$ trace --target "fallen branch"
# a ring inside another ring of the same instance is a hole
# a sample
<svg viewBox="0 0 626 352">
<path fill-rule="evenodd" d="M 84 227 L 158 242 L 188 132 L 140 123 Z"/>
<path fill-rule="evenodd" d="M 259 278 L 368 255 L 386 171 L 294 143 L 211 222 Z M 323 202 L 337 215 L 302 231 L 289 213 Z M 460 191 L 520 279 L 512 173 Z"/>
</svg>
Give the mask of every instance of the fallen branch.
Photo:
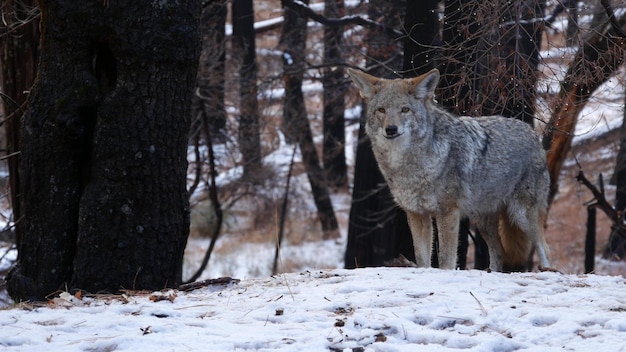
<svg viewBox="0 0 626 352">
<path fill-rule="evenodd" d="M 238 279 L 234 279 L 230 277 L 221 277 L 223 278 L 210 279 L 194 282 L 183 284 L 179 286 L 178 291 L 187 291 L 194 290 L 199 288 L 211 286 L 216 285 L 221 285 L 236 284 L 241 281 Z"/>
</svg>

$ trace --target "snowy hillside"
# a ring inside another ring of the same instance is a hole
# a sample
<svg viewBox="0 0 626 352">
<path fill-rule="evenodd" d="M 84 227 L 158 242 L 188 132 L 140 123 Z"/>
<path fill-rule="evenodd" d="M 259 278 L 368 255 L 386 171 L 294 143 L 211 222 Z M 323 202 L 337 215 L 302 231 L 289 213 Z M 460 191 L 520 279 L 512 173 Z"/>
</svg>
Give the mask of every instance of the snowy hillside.
<svg viewBox="0 0 626 352">
<path fill-rule="evenodd" d="M 28 306 L 0 311 L 0 349 L 26 351 L 275 351 L 517 351 L 618 351 L 626 349 L 626 287 L 624 278 L 592 275 L 576 276 L 549 272 L 505 274 L 480 271 L 445 271 L 434 269 L 393 268 L 315 271 L 242 281 L 224 286 L 207 287 L 187 292 L 168 291 L 149 294 L 77 298 L 65 293 L 46 306 Z"/>
</svg>

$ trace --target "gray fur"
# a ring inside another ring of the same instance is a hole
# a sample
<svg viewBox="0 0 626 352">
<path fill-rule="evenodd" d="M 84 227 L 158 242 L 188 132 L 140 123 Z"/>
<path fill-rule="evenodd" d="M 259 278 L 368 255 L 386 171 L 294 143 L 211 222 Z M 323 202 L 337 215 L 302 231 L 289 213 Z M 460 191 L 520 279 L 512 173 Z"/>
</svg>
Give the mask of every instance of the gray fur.
<svg viewBox="0 0 626 352">
<path fill-rule="evenodd" d="M 367 102 L 367 116 L 366 131 L 371 141 L 375 157 L 397 204 L 406 211 L 413 237 L 417 266 L 430 266 L 432 235 L 431 217 L 436 218 L 438 227 L 440 268 L 455 269 L 459 219 L 467 215 L 476 222 L 489 247 L 491 270 L 501 271 L 507 256 L 515 257 L 514 251 L 526 251 L 518 244 L 520 239 L 506 236 L 526 236 L 524 240 L 536 246 L 542 267 L 549 267 L 549 251 L 542 234 L 548 205 L 549 176 L 547 171 L 545 154 L 536 135 L 527 124 L 518 120 L 494 116 L 472 118 L 453 116 L 440 108 L 433 102 L 434 90 L 440 77 L 437 69 L 416 78 L 390 80 L 377 78 L 355 70 L 347 71 Z M 501 227 L 517 229 L 519 233 L 498 235 L 498 223 L 502 220 L 509 225 Z"/>
</svg>

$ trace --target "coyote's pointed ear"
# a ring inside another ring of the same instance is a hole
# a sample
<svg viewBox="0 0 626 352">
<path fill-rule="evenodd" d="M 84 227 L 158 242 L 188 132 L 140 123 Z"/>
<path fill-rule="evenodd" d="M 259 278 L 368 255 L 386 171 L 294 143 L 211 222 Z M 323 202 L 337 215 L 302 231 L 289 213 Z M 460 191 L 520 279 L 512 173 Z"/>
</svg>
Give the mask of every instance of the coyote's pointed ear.
<svg viewBox="0 0 626 352">
<path fill-rule="evenodd" d="M 416 97 L 421 98 L 432 98 L 439 81 L 440 77 L 440 72 L 436 69 L 432 69 L 432 70 L 424 74 L 414 78 L 409 79 L 410 85 L 410 93 Z"/>
<path fill-rule="evenodd" d="M 373 76 L 359 70 L 352 69 L 348 68 L 347 72 L 353 82 L 359 90 L 361 97 L 367 99 L 371 99 L 377 92 L 376 88 L 377 84 L 380 80 L 379 78 Z"/>
</svg>

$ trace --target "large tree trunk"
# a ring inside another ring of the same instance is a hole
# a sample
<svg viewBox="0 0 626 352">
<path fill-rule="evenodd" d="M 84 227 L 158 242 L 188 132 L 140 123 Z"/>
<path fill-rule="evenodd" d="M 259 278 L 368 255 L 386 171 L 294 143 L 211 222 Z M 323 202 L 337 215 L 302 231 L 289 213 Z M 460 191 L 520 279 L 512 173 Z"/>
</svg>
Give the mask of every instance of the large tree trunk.
<svg viewBox="0 0 626 352">
<path fill-rule="evenodd" d="M 13 213 L 14 229 L 17 247 L 21 247 L 23 205 L 20 187 L 20 136 L 21 124 L 30 90 L 34 82 L 38 59 L 39 29 L 38 11 L 34 0 L 11 0 L 4 3 L 1 8 L 4 14 L 5 30 L 1 35 L 2 50 L 0 57 L 0 90 L 5 96 L 0 101 L 3 108 L 1 114 L 4 118 L 4 128 L 6 140 L 6 151 L 9 176 L 10 199 Z"/>
<path fill-rule="evenodd" d="M 95 2 L 79 5 L 72 1 L 41 1 L 42 50 L 37 82 L 31 93 L 29 109 L 22 132 L 25 216 L 24 221 L 24 238 L 20 251 L 19 268 L 8 282 L 12 297 L 42 299 L 59 289 L 80 288 L 93 292 L 126 289 L 157 289 L 177 286 L 182 280 L 182 259 L 189 228 L 189 213 L 186 186 L 186 151 L 192 89 L 194 84 L 199 50 L 197 16 L 200 12 L 199 1 L 183 1 L 173 4 L 148 1 L 118 2 Z"/>
<path fill-rule="evenodd" d="M 282 129 L 290 136 L 290 140 L 298 142 L 302 156 L 304 166 L 310 183 L 314 201 L 318 211 L 318 216 L 321 223 L 324 239 L 338 238 L 338 226 L 331 200 L 324 172 L 320 164 L 306 112 L 302 90 L 302 85 L 305 67 L 306 41 L 306 27 L 307 19 L 299 16 L 291 9 L 285 8 L 285 19 L 280 41 L 280 45 L 283 52 L 283 67 L 284 73 L 285 95 L 283 106 L 283 121 L 288 124 Z"/>
<path fill-rule="evenodd" d="M 349 217 L 348 240 L 345 256 L 345 268 L 380 266 L 401 254 L 408 258 L 414 258 L 411 236 L 404 213 L 397 208 L 375 160 L 371 147 L 371 143 L 365 134 L 365 106 L 360 120 L 359 139 L 356 153 L 354 182 L 351 208 Z M 380 76 L 393 77 L 393 72 L 388 68 L 399 68 L 402 64 L 401 50 L 395 40 L 382 30 L 376 28 L 367 30 L 364 42 L 366 46 L 368 59 L 366 63 L 370 74 Z M 398 10 L 393 1 L 378 0 L 369 2 L 368 17 L 372 19 L 379 19 L 389 28 L 401 28 L 403 11 Z"/>
<path fill-rule="evenodd" d="M 233 0 L 232 5 L 233 31 L 233 56 L 240 60 L 239 79 L 240 100 L 239 105 L 239 136 L 238 141 L 243 163 L 244 177 L 249 180 L 254 180 L 255 173 L 260 167 L 262 163 L 260 137 L 260 119 L 258 109 L 257 86 L 257 74 L 253 0 Z"/>
<path fill-rule="evenodd" d="M 326 173 L 326 179 L 331 187 L 344 187 L 347 182 L 347 168 L 345 154 L 345 131 L 344 118 L 345 104 L 344 100 L 346 87 L 341 46 L 343 34 L 343 26 L 325 26 L 324 31 L 324 69 L 322 78 L 323 90 L 323 129 L 324 133 L 323 154 L 323 162 Z M 344 15 L 344 5 L 343 0 L 325 0 L 324 15 L 328 18 L 338 18 Z"/>
</svg>

